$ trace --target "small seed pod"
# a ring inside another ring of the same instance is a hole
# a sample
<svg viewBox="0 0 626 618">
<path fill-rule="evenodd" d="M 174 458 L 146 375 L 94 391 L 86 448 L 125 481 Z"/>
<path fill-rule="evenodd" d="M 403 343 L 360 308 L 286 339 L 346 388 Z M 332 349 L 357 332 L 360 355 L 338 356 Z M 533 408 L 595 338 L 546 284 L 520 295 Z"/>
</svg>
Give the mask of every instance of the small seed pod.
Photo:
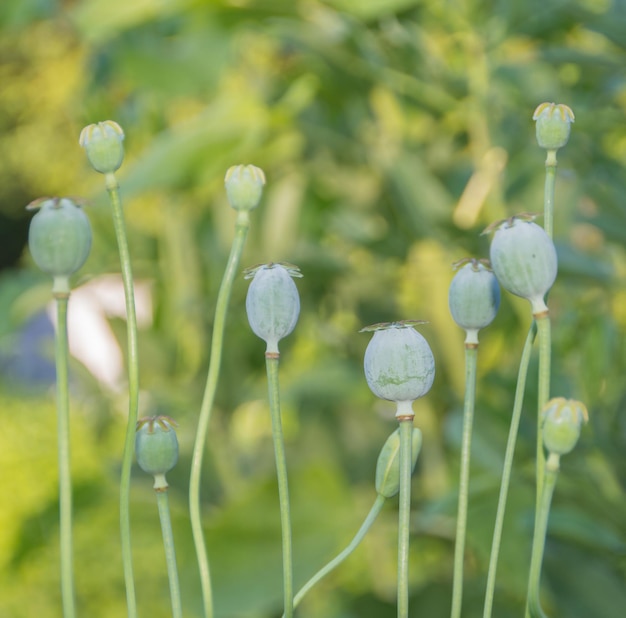
<svg viewBox="0 0 626 618">
<path fill-rule="evenodd" d="M 557 272 L 557 255 L 553 242 L 543 228 L 532 221 L 533 215 L 519 215 L 491 225 L 485 231 L 495 231 L 490 250 L 490 260 L 497 279 L 504 288 L 515 295 L 528 299 L 531 303 L 533 314 L 536 315 L 548 311 L 543 298 L 554 283 Z"/>
<path fill-rule="evenodd" d="M 121 166 L 124 156 L 123 142 L 125 135 L 120 125 L 113 121 L 108 120 L 87 126 L 82 129 L 79 139 L 79 145 L 85 149 L 89 161 L 94 170 L 103 174 L 113 173 Z"/>
<path fill-rule="evenodd" d="M 377 462 L 375 486 L 378 493 L 386 498 L 390 498 L 394 496 L 399 492 L 400 476 L 399 454 L 400 448 L 400 441 L 399 428 L 397 428 L 387 439 L 379 455 Z M 412 447 L 411 451 L 412 459 L 412 464 L 411 471 L 414 471 L 418 456 L 421 449 L 422 441 L 422 436 L 421 431 L 417 428 L 412 428 Z"/>
<path fill-rule="evenodd" d="M 451 283 L 449 290 L 449 307 L 453 318 L 458 325 L 466 331 L 466 344 L 478 344 L 478 331 L 491 323 L 497 314 L 500 302 L 500 290 L 497 279 L 493 273 L 488 260 L 465 259 L 454 264 L 458 269 Z"/>
<path fill-rule="evenodd" d="M 266 354 L 278 354 L 278 342 L 292 332 L 298 320 L 300 309 L 300 303 L 298 290 L 292 278 L 302 276 L 298 268 L 291 265 L 272 263 L 245 270 L 245 278 L 252 278 L 246 298 L 246 309 L 249 322 L 254 333 L 267 343 Z"/>
<path fill-rule="evenodd" d="M 264 172 L 259 168 L 252 165 L 237 165 L 228 169 L 225 178 L 225 185 L 228 199 L 231 206 L 236 210 L 248 211 L 254 209 L 259 204 L 263 191 L 263 187 L 266 182 Z"/>
<path fill-rule="evenodd" d="M 40 269 L 54 277 L 67 277 L 81 268 L 84 264 L 90 252 L 92 237 L 91 228 L 88 217 L 80 207 L 71 200 L 66 198 L 51 198 L 34 202 L 27 208 L 32 209 L 37 207 L 38 211 L 31 220 L 28 239 L 30 251 L 36 264 Z"/>
<path fill-rule="evenodd" d="M 580 436 L 582 424 L 588 422 L 588 413 L 584 404 L 575 400 L 568 400 L 562 397 L 550 399 L 542 411 L 542 432 L 544 445 L 548 452 L 553 453 L 560 456 L 569 453 L 575 446 Z"/>
<path fill-rule="evenodd" d="M 139 419 L 136 426 L 135 449 L 138 464 L 145 472 L 154 476 L 155 481 L 154 486 L 155 490 L 165 490 L 168 486 L 164 476 L 177 464 L 179 452 L 177 436 L 174 428 L 177 424 L 170 418 L 166 416 L 154 416 Z"/>
<path fill-rule="evenodd" d="M 536 109 L 532 117 L 536 122 L 536 135 L 539 147 L 549 150 L 557 150 L 567 144 L 569 138 L 571 126 L 575 119 L 573 111 L 567 105 L 551 103 L 542 103 Z"/>
<path fill-rule="evenodd" d="M 380 324 L 367 327 L 360 332 L 374 330 L 374 334 L 366 349 L 364 360 L 365 375 L 369 387 L 375 395 L 383 399 L 396 402 L 397 406 L 396 417 L 413 416 L 412 402 L 426 394 L 431 388 L 435 373 L 435 364 L 432 352 L 425 338 L 413 328 L 413 324 L 424 323 L 419 321 L 406 321 L 386 324 Z"/>
</svg>

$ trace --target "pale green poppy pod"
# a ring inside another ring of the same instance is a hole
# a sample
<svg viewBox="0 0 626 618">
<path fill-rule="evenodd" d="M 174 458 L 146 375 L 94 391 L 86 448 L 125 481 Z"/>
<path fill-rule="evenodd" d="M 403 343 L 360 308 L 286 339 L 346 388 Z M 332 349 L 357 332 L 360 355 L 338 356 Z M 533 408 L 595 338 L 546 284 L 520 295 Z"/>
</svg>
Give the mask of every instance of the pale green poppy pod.
<svg viewBox="0 0 626 618">
<path fill-rule="evenodd" d="M 266 182 L 264 172 L 259 168 L 253 165 L 237 165 L 228 169 L 225 178 L 225 187 L 230 205 L 236 210 L 248 211 L 256 208 L 260 201 L 263 191 L 263 187 Z"/>
<path fill-rule="evenodd" d="M 572 109 L 568 106 L 563 104 L 547 103 L 542 103 L 536 109 L 532 117 L 536 122 L 536 136 L 539 146 L 548 150 L 557 150 L 566 145 L 569 139 L 571 129 L 571 125 L 575 119 Z"/>
<path fill-rule="evenodd" d="M 449 307 L 453 318 L 458 325 L 466 331 L 467 335 L 466 343 L 478 343 L 477 334 L 479 330 L 489 325 L 496 316 L 500 302 L 500 288 L 496 277 L 492 271 L 488 262 L 471 259 L 457 263 L 460 267 L 452 280 L 449 290 Z"/>
<path fill-rule="evenodd" d="M 534 315 L 548 310 L 543 298 L 556 280 L 557 270 L 557 255 L 553 242 L 543 228 L 532 221 L 514 217 L 496 225 L 490 251 L 490 259 L 495 275 L 502 286 L 511 293 L 530 300 Z"/>
<path fill-rule="evenodd" d="M 82 209 L 71 200 L 66 198 L 51 198 L 40 202 L 33 203 L 29 208 L 38 208 L 38 211 L 31 220 L 28 238 L 29 247 L 32 257 L 39 268 L 54 277 L 67 277 L 81 268 L 87 259 L 90 251 L 92 239 L 91 227 L 87 216 Z"/>
<path fill-rule="evenodd" d="M 114 121 L 108 120 L 88 125 L 82 129 L 79 139 L 79 145 L 85 149 L 88 160 L 95 171 L 106 174 L 115 172 L 121 166 L 124 156 L 123 142 L 125 135 L 119 124 Z"/>
<path fill-rule="evenodd" d="M 576 445 L 580 436 L 582 424 L 588 422 L 588 413 L 586 407 L 581 402 L 558 397 L 550 400 L 542 410 L 542 434 L 545 448 L 549 452 L 560 456 L 569 453 Z"/>
<path fill-rule="evenodd" d="M 431 349 L 426 339 L 411 326 L 404 323 L 392 323 L 380 327 L 376 330 L 365 351 L 364 368 L 367 383 L 374 394 L 380 398 L 396 402 L 399 406 L 396 415 L 412 414 L 411 403 L 426 394 L 431 388 L 435 373 L 435 363 Z"/>
<path fill-rule="evenodd" d="M 246 299 L 246 309 L 249 323 L 254 333 L 266 342 L 267 346 L 266 353 L 278 353 L 278 342 L 292 332 L 298 320 L 300 309 L 299 293 L 292 277 L 301 277 L 299 270 L 295 267 L 274 263 L 269 263 L 246 271 L 246 278 L 252 277 Z"/>
<path fill-rule="evenodd" d="M 400 482 L 400 465 L 399 461 L 400 445 L 400 441 L 399 428 L 397 428 L 387 439 L 378 457 L 376 471 L 375 484 L 377 493 L 378 493 L 386 498 L 390 498 L 398 494 Z M 411 471 L 414 471 L 422 443 L 422 436 L 421 431 L 417 428 L 412 428 L 412 435 L 411 458 L 412 462 Z"/>
<path fill-rule="evenodd" d="M 139 419 L 136 426 L 135 447 L 137 462 L 143 471 L 155 477 L 155 489 L 159 487 L 166 488 L 167 484 L 164 477 L 178 462 L 179 450 L 177 436 L 175 430 L 176 423 L 170 418 L 166 416 L 155 416 Z"/>
</svg>

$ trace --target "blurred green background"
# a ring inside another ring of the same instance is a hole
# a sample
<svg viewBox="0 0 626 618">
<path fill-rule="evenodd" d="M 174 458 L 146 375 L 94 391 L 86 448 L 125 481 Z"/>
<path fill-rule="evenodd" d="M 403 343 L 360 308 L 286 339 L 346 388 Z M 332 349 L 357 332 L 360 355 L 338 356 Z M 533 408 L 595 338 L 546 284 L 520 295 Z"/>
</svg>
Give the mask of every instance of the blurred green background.
<svg viewBox="0 0 626 618">
<path fill-rule="evenodd" d="M 242 266 L 285 260 L 302 267 L 300 325 L 282 346 L 281 382 L 294 520 L 295 577 L 297 587 L 349 541 L 374 501 L 373 477 L 377 453 L 394 426 L 393 407 L 370 394 L 361 371 L 368 335 L 356 331 L 373 322 L 420 317 L 438 363 L 434 390 L 415 406 L 425 440 L 414 480 L 411 559 L 411 615 L 438 618 L 449 614 L 463 386 L 463 334 L 449 316 L 446 297 L 455 259 L 488 255 L 484 226 L 511 213 L 542 210 L 544 153 L 535 145 L 532 112 L 543 100 L 567 103 L 577 115 L 569 145 L 559 154 L 555 225 L 560 275 L 550 297 L 553 320 L 553 394 L 584 400 L 592 418 L 577 449 L 563 459 L 551 517 L 543 577 L 543 603 L 551 618 L 618 618 L 626 605 L 626 415 L 626 288 L 626 3 L 621 0 L 211 0 L 4 0 L 0 6 L 0 421 L 0 617 L 59 617 L 56 447 L 49 280 L 35 269 L 25 246 L 29 218 L 23 206 L 42 195 L 81 196 L 94 229 L 93 251 L 75 282 L 81 291 L 111 280 L 120 269 L 102 178 L 90 169 L 76 140 L 83 125 L 114 119 L 126 129 L 126 161 L 119 174 L 129 227 L 135 274 L 149 301 L 140 334 L 142 414 L 168 414 L 180 422 L 181 462 L 169 477 L 185 615 L 201 616 L 199 584 L 187 513 L 189 461 L 206 370 L 214 304 L 233 233 L 234 216 L 225 199 L 222 176 L 231 164 L 255 163 L 267 173 L 266 197 L 254 215 Z M 202 499 L 219 618 L 267 618 L 281 614 L 280 537 L 262 344 L 250 331 L 244 312 L 247 283 L 240 276 L 233 291 L 219 391 L 209 436 Z M 126 411 L 123 371 L 104 380 L 77 359 L 72 364 L 72 430 L 75 491 L 75 560 L 79 615 L 100 618 L 125 616 L 118 524 L 118 484 Z M 530 319 L 527 303 L 504 294 L 499 316 L 481 338 L 469 519 L 464 617 L 480 616 L 501 469 L 519 357 Z M 395 616 L 396 501 L 390 500 L 369 536 L 355 554 L 306 598 L 298 612 L 302 618 L 382 618 Z M 522 616 L 533 519 L 536 364 L 533 360 L 516 459 L 494 609 L 497 618 Z M 140 616 L 170 615 L 165 564 L 151 480 L 137 470 L 133 477 L 132 527 Z M 76 340 L 107 363 L 89 326 L 81 327 Z M 108 308 L 107 325 L 125 350 L 125 321 Z"/>
</svg>

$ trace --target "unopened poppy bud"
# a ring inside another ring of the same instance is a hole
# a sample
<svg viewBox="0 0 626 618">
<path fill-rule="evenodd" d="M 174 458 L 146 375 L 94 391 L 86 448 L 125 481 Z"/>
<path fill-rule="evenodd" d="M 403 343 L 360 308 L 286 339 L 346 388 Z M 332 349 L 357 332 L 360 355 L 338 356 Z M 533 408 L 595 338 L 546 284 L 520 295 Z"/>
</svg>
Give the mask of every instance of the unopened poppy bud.
<svg viewBox="0 0 626 618">
<path fill-rule="evenodd" d="M 426 394 L 430 389 L 434 380 L 435 370 L 434 358 L 429 345 L 425 338 L 412 327 L 422 321 L 405 321 L 385 324 L 378 324 L 364 328 L 361 332 L 373 330 L 374 334 L 366 349 L 364 360 L 364 367 L 367 383 L 374 394 L 380 398 L 396 402 L 398 406 L 396 416 L 413 415 L 412 402 Z"/>
<path fill-rule="evenodd" d="M 32 209 L 39 209 L 30 222 L 28 240 L 29 248 L 35 262 L 40 269 L 54 277 L 67 277 L 81 268 L 84 264 L 90 252 L 92 237 L 91 227 L 87 216 L 79 206 L 71 200 L 66 198 L 50 198 L 34 202 L 27 208 Z"/>
<path fill-rule="evenodd" d="M 79 139 L 80 146 L 84 148 L 90 163 L 94 170 L 103 174 L 113 173 L 121 166 L 124 156 L 123 140 L 125 136 L 121 126 L 114 121 L 108 120 L 87 126 L 82 129 Z"/>
<path fill-rule="evenodd" d="M 539 146 L 548 150 L 556 150 L 566 145 L 569 138 L 571 125 L 575 119 L 574 114 L 571 108 L 564 104 L 546 103 L 542 103 L 536 108 L 532 119 L 536 121 L 536 135 Z"/>
<path fill-rule="evenodd" d="M 175 430 L 176 422 L 166 416 L 155 416 L 139 419 L 136 426 L 135 449 L 138 464 L 145 472 L 154 476 L 155 482 L 153 487 L 157 490 L 164 490 L 168 486 L 164 475 L 175 466 L 178 460 L 179 452 L 177 436 Z"/>
<path fill-rule="evenodd" d="M 548 452 L 553 453 L 560 456 L 569 453 L 575 446 L 580 436 L 582 424 L 588 422 L 588 413 L 584 404 L 575 400 L 568 400 L 562 397 L 550 399 L 542 411 L 542 432 L 544 445 Z"/>
<path fill-rule="evenodd" d="M 381 450 L 377 461 L 375 486 L 378 493 L 386 498 L 390 498 L 394 496 L 399 492 L 400 478 L 400 465 L 399 461 L 400 441 L 399 428 L 397 428 L 387 439 Z M 422 443 L 422 436 L 421 431 L 417 428 L 412 428 L 412 446 L 411 451 L 412 461 L 411 472 L 414 471 Z"/>
<path fill-rule="evenodd" d="M 273 353 L 278 354 L 278 342 L 292 332 L 298 320 L 300 309 L 300 303 L 298 291 L 293 278 L 302 276 L 296 266 L 271 263 L 245 270 L 245 278 L 252 278 L 246 298 L 246 309 L 249 323 L 254 333 L 266 342 L 267 346 L 266 353 Z"/>
<path fill-rule="evenodd" d="M 481 329 L 489 325 L 496 316 L 500 302 L 500 290 L 497 279 L 492 270 L 488 260 L 464 259 L 454 265 L 459 268 L 452 281 L 449 290 L 449 307 L 453 318 L 458 325 L 465 330 L 467 334 L 466 343 L 474 344 L 478 343 L 477 333 Z"/>
<path fill-rule="evenodd" d="M 236 210 L 241 210 L 248 211 L 254 209 L 259 203 L 262 195 L 265 178 L 264 172 L 259 168 L 253 165 L 237 165 L 228 169 L 225 178 L 225 185 L 228 199 L 231 206 Z"/>
<path fill-rule="evenodd" d="M 532 221 L 533 215 L 519 215 L 490 225 L 486 231 L 495 230 L 490 249 L 490 260 L 495 274 L 502 286 L 511 293 L 530 300 L 534 315 L 547 311 L 544 297 L 555 281 L 557 273 L 557 255 L 553 242 L 543 228 Z"/>
</svg>

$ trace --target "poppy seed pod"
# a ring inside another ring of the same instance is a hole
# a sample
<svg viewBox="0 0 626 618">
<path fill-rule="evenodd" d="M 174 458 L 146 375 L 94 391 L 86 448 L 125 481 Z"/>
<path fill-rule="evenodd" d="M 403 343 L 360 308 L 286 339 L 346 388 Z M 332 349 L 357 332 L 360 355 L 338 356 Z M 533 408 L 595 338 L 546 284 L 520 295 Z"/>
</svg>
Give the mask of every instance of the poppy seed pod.
<svg viewBox="0 0 626 618">
<path fill-rule="evenodd" d="M 369 387 L 376 396 L 397 403 L 396 416 L 413 416 L 412 402 L 426 394 L 431 388 L 435 373 L 435 364 L 433 354 L 425 338 L 412 327 L 416 322 L 407 321 L 366 327 L 363 331 L 374 330 L 374 334 L 365 351 L 364 364 L 365 375 Z"/>
<path fill-rule="evenodd" d="M 113 173 L 121 166 L 124 156 L 123 142 L 125 135 L 120 125 L 113 121 L 108 120 L 86 126 L 82 130 L 79 139 L 80 146 L 84 148 L 90 163 L 94 170 L 103 174 Z"/>
<path fill-rule="evenodd" d="M 566 145 L 569 138 L 571 126 L 575 119 L 573 111 L 567 105 L 551 103 L 542 103 L 536 108 L 532 119 L 536 121 L 536 135 L 539 146 L 548 150 L 556 150 Z"/>
<path fill-rule="evenodd" d="M 391 498 L 399 492 L 400 478 L 400 466 L 399 462 L 400 442 L 399 428 L 397 428 L 387 439 L 381 450 L 377 462 L 375 484 L 377 493 L 387 498 Z M 414 471 L 418 456 L 421 449 L 422 441 L 422 436 L 421 431 L 417 428 L 412 428 L 412 446 L 411 451 L 412 461 L 411 472 Z"/>
<path fill-rule="evenodd" d="M 225 176 L 225 187 L 230 205 L 236 210 L 241 210 L 248 211 L 254 209 L 259 203 L 262 195 L 263 187 L 266 181 L 264 173 L 261 169 L 253 165 L 237 165 L 228 169 Z"/>
<path fill-rule="evenodd" d="M 458 325 L 465 330 L 467 334 L 466 343 L 477 344 L 478 340 L 477 334 L 480 329 L 489 325 L 496 316 L 500 302 L 500 289 L 497 279 L 492 270 L 488 261 L 471 259 L 458 261 L 455 266 L 459 268 L 450 285 L 449 292 L 449 307 L 453 318 Z"/>
<path fill-rule="evenodd" d="M 254 333 L 267 343 L 266 354 L 271 353 L 278 354 L 278 342 L 292 332 L 298 320 L 300 309 L 300 303 L 298 291 L 292 277 L 302 277 L 297 267 L 275 263 L 271 263 L 246 270 L 246 278 L 252 278 L 246 298 L 246 309 L 249 323 Z"/>
<path fill-rule="evenodd" d="M 511 293 L 530 300 L 534 316 L 548 310 L 543 298 L 554 283 L 557 272 L 557 255 L 553 242 L 543 228 L 535 223 L 524 214 L 491 225 L 486 231 L 495 230 L 490 249 L 490 259 L 495 275 L 502 286 Z"/>
<path fill-rule="evenodd" d="M 544 445 L 548 452 L 553 453 L 560 456 L 569 453 L 575 446 L 579 438 L 582 424 L 588 422 L 588 413 L 586 407 L 581 402 L 574 400 L 567 400 L 561 396 L 550 400 L 542 410 L 542 432 Z"/>
<path fill-rule="evenodd" d="M 66 198 L 50 198 L 30 204 L 29 209 L 39 208 L 31 221 L 28 238 L 29 248 L 35 262 L 40 269 L 54 277 L 67 277 L 81 268 L 84 264 L 90 252 L 92 238 L 91 227 L 87 216 L 82 209 L 71 200 Z"/>
<path fill-rule="evenodd" d="M 155 477 L 154 489 L 167 489 L 167 483 L 164 476 L 177 464 L 179 452 L 177 436 L 175 430 L 176 423 L 170 418 L 166 416 L 155 416 L 139 419 L 136 426 L 135 449 L 137 461 L 142 470 Z"/>
</svg>

